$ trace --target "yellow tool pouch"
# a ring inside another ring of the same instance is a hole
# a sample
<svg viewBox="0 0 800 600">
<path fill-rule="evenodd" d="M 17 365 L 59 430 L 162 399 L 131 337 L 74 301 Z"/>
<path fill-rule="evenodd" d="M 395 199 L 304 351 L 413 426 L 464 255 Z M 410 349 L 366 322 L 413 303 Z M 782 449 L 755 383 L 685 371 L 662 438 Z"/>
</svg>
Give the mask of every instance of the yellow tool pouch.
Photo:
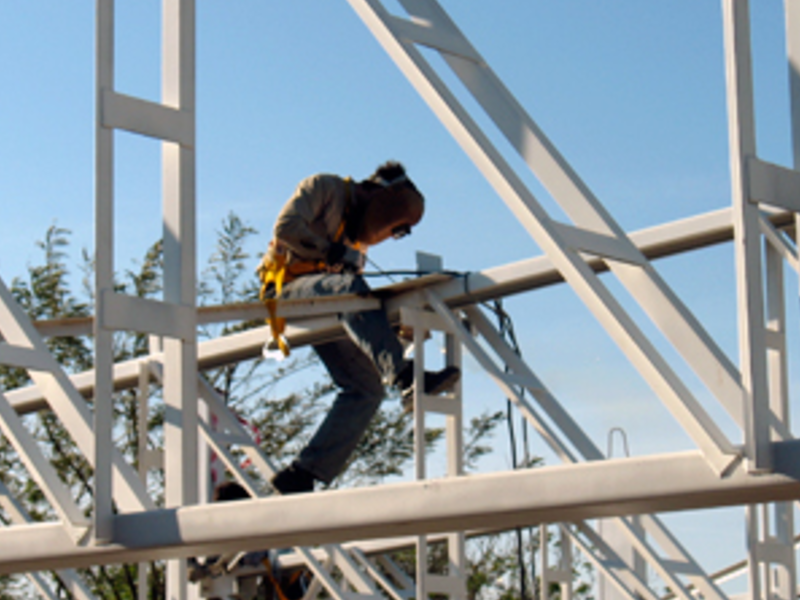
<svg viewBox="0 0 800 600">
<path fill-rule="evenodd" d="M 264 256 L 260 265 L 257 270 L 261 284 L 259 296 L 267 309 L 269 316 L 266 321 L 270 327 L 271 335 L 284 357 L 288 357 L 290 353 L 290 348 L 284 334 L 286 322 L 284 318 L 277 316 L 277 299 L 282 292 L 283 285 L 293 280 L 298 276 L 325 271 L 326 267 L 325 262 L 311 261 L 294 261 L 289 265 L 284 251 L 276 246 L 274 239 L 270 244 L 271 248 Z"/>
<path fill-rule="evenodd" d="M 271 335 L 284 357 L 288 357 L 290 353 L 290 348 L 284 334 L 286 323 L 285 319 L 277 316 L 277 297 L 281 294 L 283 285 L 286 279 L 286 255 L 279 252 L 266 252 L 258 269 L 258 273 L 261 284 L 259 298 L 264 304 L 270 316 L 265 320 L 270 327 Z"/>
</svg>

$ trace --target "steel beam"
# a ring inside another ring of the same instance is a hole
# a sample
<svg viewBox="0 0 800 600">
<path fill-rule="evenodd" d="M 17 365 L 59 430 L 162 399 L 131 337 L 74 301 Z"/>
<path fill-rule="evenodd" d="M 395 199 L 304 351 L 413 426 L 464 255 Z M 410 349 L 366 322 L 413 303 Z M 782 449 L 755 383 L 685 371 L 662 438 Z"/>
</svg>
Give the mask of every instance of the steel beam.
<svg viewBox="0 0 800 600">
<path fill-rule="evenodd" d="M 106 546 L 77 546 L 57 522 L 0 529 L 0 573 L 7 573 L 159 559 L 257 549 L 294 546 L 478 528 L 508 528 L 545 522 L 560 522 L 615 516 L 715 507 L 800 498 L 800 442 L 780 442 L 773 445 L 774 473 L 752 476 L 741 465 L 726 478 L 718 478 L 699 451 L 601 461 L 580 464 L 425 481 L 293 496 L 193 506 L 119 515 L 114 518 L 114 543 Z"/>
<path fill-rule="evenodd" d="M 722 4 L 725 40 L 731 181 L 733 201 L 734 246 L 737 274 L 737 300 L 739 315 L 739 336 L 741 383 L 743 389 L 746 450 L 750 468 L 756 471 L 770 470 L 768 447 L 769 435 L 764 329 L 763 279 L 758 203 L 751 202 L 748 187 L 750 176 L 746 162 L 756 156 L 755 124 L 749 26 L 749 9 L 747 0 L 724 0 Z"/>
<path fill-rule="evenodd" d="M 546 256 L 539 256 L 479 271 L 468 273 L 465 277 L 436 283 L 436 292 L 453 305 L 460 305 L 499 298 L 561 283 L 563 279 Z M 688 251 L 701 249 L 733 240 L 731 208 L 724 208 L 633 232 L 630 237 L 641 253 L 650 260 L 672 256 Z M 366 310 L 374 306 L 375 300 L 362 298 L 358 300 L 345 295 L 309 301 L 283 301 L 279 307 L 279 314 L 290 320 L 328 315 L 342 308 L 337 303 L 346 302 L 348 310 Z M 235 303 L 226 305 L 198 307 L 197 323 L 202 324 L 232 321 L 243 321 L 266 318 L 267 314 L 261 303 Z M 92 329 L 93 317 L 78 317 L 34 322 L 43 337 L 90 335 Z M 794 221 L 794 214 L 782 211 L 771 211 L 768 219 L 774 228 L 791 227 Z M 396 296 L 407 282 L 376 289 L 378 295 Z M 588 262 L 597 273 L 607 270 L 604 261 L 598 260 Z"/>
<path fill-rule="evenodd" d="M 539 256 L 473 273 L 445 281 L 435 280 L 431 287 L 449 306 L 459 306 L 508 296 L 564 282 L 547 257 Z M 648 259 L 664 257 L 729 241 L 733 238 L 731 209 L 726 208 L 635 232 L 630 237 Z M 266 327 L 198 343 L 198 366 L 202 370 L 259 356 L 268 334 Z M 342 334 L 336 319 L 320 316 L 315 320 L 297 321 L 288 328 L 288 337 L 293 348 L 319 342 Z M 198 323 L 265 318 L 268 314 L 260 303 L 200 308 Z M 91 328 L 92 318 L 37 322 L 36 326 L 43 335 L 89 335 Z M 5 395 L 20 415 L 47 407 L 39 390 L 32 386 L 10 391 Z M 138 380 L 138 359 L 116 364 L 114 368 L 114 385 L 116 390 L 136 387 Z M 376 294 L 389 297 L 387 302 L 390 312 L 395 313 L 406 299 L 403 293 L 397 294 L 398 284 L 375 290 Z M 85 397 L 93 394 L 93 371 L 71 376 L 74 385 Z M 771 221 L 777 227 L 789 227 L 794 221 L 794 214 L 778 212 L 772 214 Z M 315 312 L 320 315 L 334 307 L 317 304 Z M 352 299 L 354 309 L 367 308 L 362 300 Z M 300 309 L 292 307 L 288 311 L 292 317 L 297 317 Z M 590 263 L 598 271 L 604 269 L 602 262 Z M 159 361 L 162 355 L 152 354 L 148 358 Z"/>
</svg>

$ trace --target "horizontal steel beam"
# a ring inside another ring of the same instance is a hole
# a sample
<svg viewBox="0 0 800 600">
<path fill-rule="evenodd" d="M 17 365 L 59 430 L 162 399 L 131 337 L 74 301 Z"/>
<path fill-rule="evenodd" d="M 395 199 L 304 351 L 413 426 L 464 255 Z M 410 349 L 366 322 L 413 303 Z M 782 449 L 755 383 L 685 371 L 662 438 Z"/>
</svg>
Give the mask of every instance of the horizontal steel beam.
<svg viewBox="0 0 800 600">
<path fill-rule="evenodd" d="M 415 280 L 403 282 L 375 290 L 375 294 L 385 300 L 387 308 L 395 319 L 400 307 L 424 285 L 428 285 L 450 306 L 464 305 L 524 292 L 562 282 L 561 276 L 547 257 L 541 256 L 455 278 L 444 278 L 440 275 L 432 275 Z M 733 232 L 730 208 L 726 208 L 635 232 L 630 236 L 639 249 L 650 259 L 673 255 L 684 251 L 706 247 L 732 239 Z M 266 327 L 198 343 L 198 367 L 203 370 L 258 357 L 268 336 Z M 297 315 L 296 307 L 291 310 L 287 337 L 293 348 L 333 339 L 343 333 L 335 317 L 290 320 Z M 226 305 L 198 309 L 198 323 L 265 318 L 268 314 L 261 303 Z M 32 386 L 7 392 L 7 399 L 19 414 L 23 414 L 47 408 L 46 403 L 40 391 Z M 35 323 L 42 335 L 87 335 L 91 332 L 92 318 Z M 138 386 L 139 359 L 115 364 L 114 375 L 115 390 Z M 81 394 L 89 398 L 93 392 L 94 372 L 90 371 L 70 377 Z M 776 212 L 769 218 L 776 227 L 793 226 L 794 213 Z M 361 309 L 365 306 L 363 298 L 350 298 L 348 305 L 336 304 L 336 309 Z M 311 312 L 319 315 L 334 306 L 318 301 Z M 596 271 L 607 269 L 603 261 L 589 262 Z M 152 355 L 153 359 L 160 360 L 162 355 Z"/>
<path fill-rule="evenodd" d="M 269 335 L 267 326 L 198 343 L 198 367 L 201 371 L 261 356 L 263 346 Z M 287 334 L 293 346 L 298 347 L 311 343 L 333 338 L 341 334 L 341 327 L 335 318 L 331 317 L 326 319 L 305 320 L 303 325 L 291 326 L 287 328 Z M 6 399 L 20 415 L 47 409 L 48 405 L 40 389 L 34 385 L 6 392 Z M 115 391 L 138 386 L 139 363 L 143 360 L 163 361 L 163 353 L 155 353 L 141 358 L 115 363 L 113 373 Z M 91 397 L 94 391 L 94 369 L 68 376 L 76 390 L 85 397 Z"/>
<path fill-rule="evenodd" d="M 222 553 L 232 551 L 301 546 L 480 528 L 504 528 L 548 522 L 565 522 L 615 516 L 800 499 L 800 440 L 773 444 L 776 473 L 750 476 L 741 465 L 725 478 L 718 478 L 699 451 L 599 461 L 577 464 L 362 488 L 125 514 L 114 517 L 114 542 L 104 546 L 76 545 L 60 524 L 41 523 L 0 529 L 0 574 Z"/>
<path fill-rule="evenodd" d="M 100 113 L 103 127 L 125 130 L 161 140 L 176 142 L 187 147 L 194 147 L 194 116 L 188 111 L 180 110 L 161 104 L 121 94 L 104 88 L 101 98 Z"/>
<path fill-rule="evenodd" d="M 540 256 L 469 274 L 465 278 L 436 285 L 437 293 L 451 304 L 461 304 L 493 299 L 563 282 L 563 279 L 547 257 Z M 733 232 L 730 207 L 630 233 L 631 239 L 643 254 L 651 260 L 732 240 Z M 198 324 L 233 321 L 242 321 L 266 318 L 267 312 L 260 303 L 238 303 L 226 305 L 198 307 Z M 89 335 L 92 331 L 92 317 L 41 321 L 34 323 L 41 334 L 47 337 Z M 780 228 L 793 226 L 793 212 L 775 212 L 769 217 L 774 226 Z M 409 286 L 407 281 L 376 290 L 377 295 L 392 297 L 404 294 Z M 597 271 L 608 270 L 603 261 L 596 260 L 589 263 Z M 315 307 L 313 314 L 330 310 L 323 305 Z M 287 317 L 296 318 L 298 313 L 294 311 Z"/>
</svg>

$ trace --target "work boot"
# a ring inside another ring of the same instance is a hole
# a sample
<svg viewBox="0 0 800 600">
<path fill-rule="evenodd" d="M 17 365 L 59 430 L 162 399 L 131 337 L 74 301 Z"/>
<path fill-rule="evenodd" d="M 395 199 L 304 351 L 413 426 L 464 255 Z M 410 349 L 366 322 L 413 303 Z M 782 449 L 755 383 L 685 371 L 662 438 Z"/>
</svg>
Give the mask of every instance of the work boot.
<svg viewBox="0 0 800 600">
<path fill-rule="evenodd" d="M 282 495 L 313 492 L 314 488 L 314 476 L 295 462 L 293 462 L 274 476 L 271 481 L 272 486 Z"/>
<path fill-rule="evenodd" d="M 452 390 L 460 378 L 460 369 L 455 366 L 448 366 L 441 370 L 433 372 L 427 371 L 424 374 L 424 392 L 429 395 L 437 395 Z M 413 406 L 413 395 L 414 391 L 413 380 L 413 363 L 409 362 L 407 366 L 396 378 L 395 384 L 401 391 L 402 404 L 407 413 Z"/>
</svg>

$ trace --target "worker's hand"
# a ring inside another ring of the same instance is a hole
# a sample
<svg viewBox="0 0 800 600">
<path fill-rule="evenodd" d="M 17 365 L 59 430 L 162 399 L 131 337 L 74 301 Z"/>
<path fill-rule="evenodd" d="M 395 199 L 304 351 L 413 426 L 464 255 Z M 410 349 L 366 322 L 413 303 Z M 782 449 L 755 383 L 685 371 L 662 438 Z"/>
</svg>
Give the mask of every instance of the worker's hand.
<svg viewBox="0 0 800 600">
<path fill-rule="evenodd" d="M 359 273 L 363 270 L 364 264 L 364 255 L 360 252 L 352 248 L 348 247 L 341 261 L 344 272 L 350 272 Z"/>
<path fill-rule="evenodd" d="M 332 267 L 335 271 L 358 272 L 363 268 L 363 257 L 362 253 L 355 249 L 340 242 L 333 242 L 330 247 L 326 257 L 327 264 Z"/>
</svg>

